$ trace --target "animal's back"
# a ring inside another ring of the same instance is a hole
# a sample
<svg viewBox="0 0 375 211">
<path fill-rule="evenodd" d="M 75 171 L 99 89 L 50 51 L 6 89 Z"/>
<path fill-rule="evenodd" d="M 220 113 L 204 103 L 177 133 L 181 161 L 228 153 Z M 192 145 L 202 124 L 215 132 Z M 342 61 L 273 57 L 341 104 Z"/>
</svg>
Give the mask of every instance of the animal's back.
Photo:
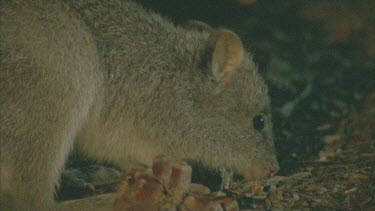
<svg viewBox="0 0 375 211">
<path fill-rule="evenodd" d="M 70 9 L 58 1 L 1 1 L 0 6 L 0 109 L 0 140 L 1 148 L 0 171 L 2 207 L 12 210 L 24 210 L 29 209 L 42 210 L 53 201 L 52 197 L 67 156 L 73 145 L 73 137 L 86 119 L 103 83 L 103 78 L 95 44 L 89 31 Z"/>
</svg>

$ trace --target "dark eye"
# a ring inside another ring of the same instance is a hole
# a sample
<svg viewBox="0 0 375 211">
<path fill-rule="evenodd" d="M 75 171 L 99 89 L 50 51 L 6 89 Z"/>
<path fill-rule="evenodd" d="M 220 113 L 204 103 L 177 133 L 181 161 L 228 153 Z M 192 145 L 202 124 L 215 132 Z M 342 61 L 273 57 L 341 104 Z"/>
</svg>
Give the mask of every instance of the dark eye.
<svg viewBox="0 0 375 211">
<path fill-rule="evenodd" d="M 253 121 L 253 125 L 254 129 L 258 130 L 256 131 L 261 131 L 265 126 L 265 120 L 264 115 L 260 114 L 262 115 L 258 115 L 254 117 Z"/>
</svg>

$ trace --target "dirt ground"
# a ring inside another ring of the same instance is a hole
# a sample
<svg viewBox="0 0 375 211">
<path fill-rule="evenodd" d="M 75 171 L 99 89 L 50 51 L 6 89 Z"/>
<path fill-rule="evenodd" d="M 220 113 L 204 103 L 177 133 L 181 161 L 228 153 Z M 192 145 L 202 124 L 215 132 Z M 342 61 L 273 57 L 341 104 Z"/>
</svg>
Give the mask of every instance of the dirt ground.
<svg viewBox="0 0 375 211">
<path fill-rule="evenodd" d="M 244 0 L 238 1 L 231 0 L 215 1 L 210 0 L 174 1 L 163 0 L 159 1 L 139 0 L 147 7 L 157 11 L 179 24 L 191 19 L 201 20 L 215 27 L 226 27 L 236 32 L 242 38 L 248 49 L 254 53 L 254 59 L 258 66 L 270 89 L 272 104 L 275 142 L 281 169 L 278 176 L 266 181 L 248 182 L 233 182 L 225 194 L 236 200 L 242 210 L 273 209 L 310 209 L 375 210 L 375 66 L 374 62 L 375 34 L 375 2 L 370 0 L 356 1 L 349 0 L 335 1 L 278 1 L 268 0 L 248 1 Z M 98 164 L 74 154 L 68 162 L 67 170 L 63 174 L 61 190 L 58 195 L 60 200 L 73 199 L 106 192 L 115 191 L 121 174 L 115 166 Z M 193 165 L 193 182 L 204 184 L 213 190 L 217 190 L 221 182 L 219 174 Z"/>
</svg>

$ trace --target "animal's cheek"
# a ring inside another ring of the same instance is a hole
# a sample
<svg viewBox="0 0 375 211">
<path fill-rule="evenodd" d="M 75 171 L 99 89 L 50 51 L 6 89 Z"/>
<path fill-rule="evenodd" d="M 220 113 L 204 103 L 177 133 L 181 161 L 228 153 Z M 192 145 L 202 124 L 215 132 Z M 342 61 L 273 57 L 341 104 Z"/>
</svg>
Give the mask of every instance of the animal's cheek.
<svg viewBox="0 0 375 211">
<path fill-rule="evenodd" d="M 244 179 L 252 180 L 256 180 L 261 179 L 270 178 L 274 176 L 278 173 L 279 169 L 278 163 L 270 163 L 265 161 L 261 161 L 257 160 L 258 161 L 254 161 L 250 167 L 250 168 L 240 171 L 240 174 L 246 178 Z"/>
</svg>

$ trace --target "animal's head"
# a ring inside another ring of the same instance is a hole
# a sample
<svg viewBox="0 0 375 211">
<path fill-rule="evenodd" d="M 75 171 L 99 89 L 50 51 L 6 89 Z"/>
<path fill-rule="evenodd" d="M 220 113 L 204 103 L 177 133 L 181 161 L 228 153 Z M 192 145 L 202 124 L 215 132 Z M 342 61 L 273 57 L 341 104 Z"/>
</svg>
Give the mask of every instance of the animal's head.
<svg viewBox="0 0 375 211">
<path fill-rule="evenodd" d="M 204 159 L 213 165 L 221 164 L 230 167 L 247 178 L 252 179 L 256 179 L 270 177 L 276 174 L 279 168 L 274 147 L 272 131 L 270 100 L 267 87 L 263 80 L 258 73 L 257 68 L 253 63 L 251 54 L 244 49 L 243 44 L 239 37 L 234 32 L 224 29 L 220 30 L 210 30 L 210 38 L 200 62 L 200 71 L 204 73 L 204 79 L 201 87 L 198 103 L 200 108 L 203 112 L 207 119 L 207 124 L 212 124 L 212 131 L 207 132 L 210 134 L 216 133 L 215 137 L 221 136 L 225 138 L 217 138 L 216 142 L 212 140 L 215 144 L 211 146 L 212 150 L 216 155 L 210 154 L 211 158 Z"/>
</svg>

